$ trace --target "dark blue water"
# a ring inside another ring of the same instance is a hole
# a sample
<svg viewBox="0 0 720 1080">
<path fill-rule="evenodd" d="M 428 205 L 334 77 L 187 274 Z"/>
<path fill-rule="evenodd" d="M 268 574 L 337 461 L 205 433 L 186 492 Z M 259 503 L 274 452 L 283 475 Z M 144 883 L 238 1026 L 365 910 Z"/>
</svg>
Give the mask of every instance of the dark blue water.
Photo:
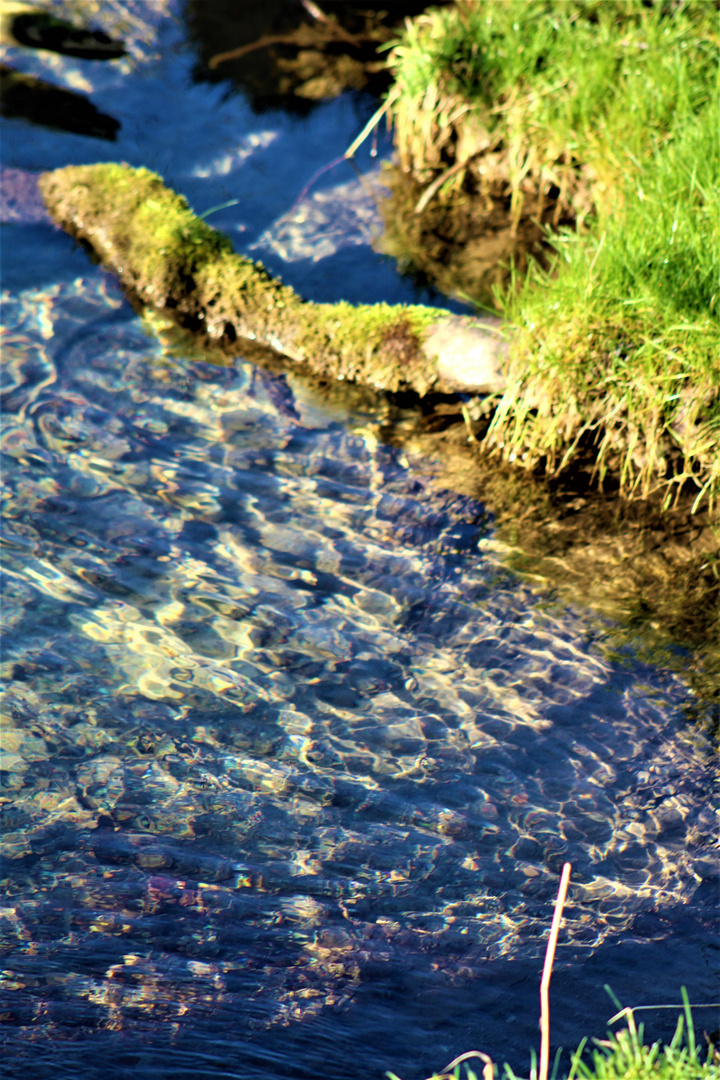
<svg viewBox="0 0 720 1080">
<path fill-rule="evenodd" d="M 231 198 L 241 201 L 210 219 L 311 299 L 416 300 L 418 296 L 368 244 L 375 220 L 372 202 L 354 177 L 328 173 L 297 208 L 293 204 L 314 171 L 346 149 L 374 105 L 352 95 L 321 106 L 305 119 L 253 113 L 242 97 L 191 83 L 193 56 L 174 6 L 122 4 L 131 59 L 105 65 L 9 50 L 14 65 L 85 93 L 122 124 L 115 144 L 11 120 L 2 125 L 12 221 L 3 225 L 4 322 L 3 369 L 4 625 L 2 735 L 2 1075 L 44 1077 L 380 1077 L 388 1067 L 411 1080 L 475 1046 L 524 1071 L 536 1039 L 539 977 L 560 867 L 571 861 L 573 880 L 552 983 L 553 1042 L 571 1048 L 586 1034 L 602 1035 L 613 1007 L 602 988 L 607 981 L 627 1005 L 678 1001 L 681 984 L 698 1004 L 718 999 L 717 868 L 713 753 L 683 719 L 690 692 L 677 674 L 605 656 L 596 619 L 558 607 L 504 570 L 489 515 L 479 503 L 430 487 L 381 436 L 387 405 L 351 389 L 325 399 L 298 381 L 255 370 L 239 356 L 225 368 L 194 354 L 177 357 L 167 333 L 134 314 L 112 279 L 41 217 L 25 174 L 73 162 L 122 160 L 155 168 L 201 212 Z M 674 1015 L 647 1013 L 653 1038 L 672 1030 Z M 698 1029 L 718 1022 L 698 1010 Z"/>
</svg>

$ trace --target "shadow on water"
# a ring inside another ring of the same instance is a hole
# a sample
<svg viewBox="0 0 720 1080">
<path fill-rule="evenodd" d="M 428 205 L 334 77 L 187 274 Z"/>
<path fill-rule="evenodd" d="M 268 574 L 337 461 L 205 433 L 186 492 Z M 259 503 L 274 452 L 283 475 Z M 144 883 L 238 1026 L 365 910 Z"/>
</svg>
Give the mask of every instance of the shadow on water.
<svg viewBox="0 0 720 1080">
<path fill-rule="evenodd" d="M 718 527 L 707 511 L 692 512 L 694 492 L 677 500 L 674 506 L 662 508 L 658 498 L 625 502 L 609 482 L 599 489 L 591 461 L 556 479 L 514 468 L 487 455 L 478 440 L 486 420 L 473 423 L 462 412 L 463 402 L 446 400 L 436 406 L 406 413 L 387 425 L 383 435 L 388 444 L 403 447 L 417 469 L 440 485 L 477 499 L 492 508 L 495 524 L 494 546 L 506 566 L 559 603 L 574 606 L 580 598 L 584 608 L 599 615 L 604 649 L 620 663 L 628 650 L 657 665 L 683 672 L 693 692 L 685 710 L 689 722 L 701 725 L 716 743 L 720 718 L 720 580 Z"/>
<path fill-rule="evenodd" d="M 319 101 L 349 90 L 362 90 L 379 97 L 391 84 L 377 49 L 394 38 L 407 17 L 417 15 L 429 5 L 421 0 L 397 0 L 391 5 L 385 4 L 329 0 L 321 5 L 283 0 L 245 0 L 241 6 L 232 0 L 187 0 L 186 13 L 191 39 L 199 45 L 199 58 L 194 75 L 199 79 L 217 82 L 227 80 L 247 94 L 255 109 L 281 108 L 304 115 Z"/>
<path fill-rule="evenodd" d="M 108 140 L 114 142 L 119 124 L 113 117 L 99 112 L 90 101 L 80 94 L 55 87 L 50 83 L 17 73 L 5 65 L 0 65 L 0 92 L 2 96 L 2 114 L 10 118 L 21 118 L 33 123 L 39 123 L 47 127 Z"/>
<path fill-rule="evenodd" d="M 46 225 L 24 180 L 32 170 L 87 158 L 87 140 L 9 121 L 4 139 L 16 194 L 4 232 L 19 254 L 5 280 L 3 357 L 4 631 L 2 724 L 2 1035 L 7 1076 L 229 1076 L 366 1078 L 391 1068 L 412 1080 L 474 1044 L 523 1070 L 537 1038 L 538 979 L 561 863 L 573 862 L 573 884 L 552 988 L 554 1040 L 570 1046 L 605 1027 L 605 981 L 629 1004 L 675 999 L 682 983 L 699 1003 L 713 998 L 717 977 L 715 815 L 709 800 L 716 769 L 710 740 L 683 720 L 690 696 L 684 675 L 628 646 L 620 659 L 606 648 L 607 625 L 516 575 L 484 501 L 439 487 L 415 467 L 412 440 L 401 441 L 403 404 L 341 386 L 324 395 L 298 377 L 252 367 L 242 355 L 215 366 L 130 309 L 113 281 Z M 278 223 L 315 168 L 307 141 L 347 143 L 355 106 L 324 106 L 297 121 L 254 116 L 239 96 L 222 102 L 216 89 L 191 84 L 192 55 L 166 9 L 129 3 L 109 33 L 126 41 L 130 57 L 87 77 L 99 107 L 119 109 L 118 157 L 157 167 L 152 155 L 170 162 L 169 179 L 205 210 L 247 186 L 251 206 L 227 210 L 223 228 L 281 261 Z M 13 61 L 78 80 L 80 61 L 15 57 Z M 292 241 L 327 242 L 320 223 L 305 236 L 298 218 Z M 354 246 L 360 268 L 378 264 L 362 238 Z M 412 298 L 385 266 L 392 300 Z M 315 252 L 318 281 L 337 247 Z M 180 134 L 197 111 L 190 154 Z M 652 1037 L 671 1029 L 661 1013 Z M 201 113 L 213 102 L 213 126 Z"/>
</svg>

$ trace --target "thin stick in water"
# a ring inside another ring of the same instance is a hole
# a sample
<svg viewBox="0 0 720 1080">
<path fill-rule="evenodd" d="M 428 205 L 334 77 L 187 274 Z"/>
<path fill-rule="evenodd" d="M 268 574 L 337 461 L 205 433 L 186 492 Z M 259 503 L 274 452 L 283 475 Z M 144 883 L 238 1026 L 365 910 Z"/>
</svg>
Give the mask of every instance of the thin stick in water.
<svg viewBox="0 0 720 1080">
<path fill-rule="evenodd" d="M 572 868 L 570 863 L 564 863 L 547 947 L 540 988 L 541 1010 L 540 1022 L 541 1034 L 541 1044 L 539 1076 L 538 1080 L 547 1080 L 549 1063 L 549 1040 L 550 1034 L 549 1011 L 549 988 L 560 925 Z"/>
</svg>

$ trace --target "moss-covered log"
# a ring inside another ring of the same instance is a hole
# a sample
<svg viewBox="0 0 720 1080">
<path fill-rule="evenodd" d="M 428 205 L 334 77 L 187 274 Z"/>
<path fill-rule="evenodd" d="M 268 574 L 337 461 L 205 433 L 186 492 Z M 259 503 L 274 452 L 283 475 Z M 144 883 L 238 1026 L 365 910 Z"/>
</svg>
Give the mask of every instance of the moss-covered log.
<svg viewBox="0 0 720 1080">
<path fill-rule="evenodd" d="M 270 275 L 263 266 L 234 252 L 230 240 L 193 214 L 184 198 L 166 187 L 160 177 L 146 170 L 111 163 L 66 168 L 42 175 L 38 185 L 54 221 L 94 251 L 104 265 L 117 274 L 128 292 L 145 304 L 172 312 L 182 326 L 205 335 L 209 341 L 232 345 L 244 338 L 266 345 L 320 377 L 351 380 L 389 391 L 492 393 L 506 388 L 503 366 L 508 347 L 498 330 L 477 320 L 418 305 L 384 305 L 319 304 L 303 301 L 294 290 Z"/>
</svg>

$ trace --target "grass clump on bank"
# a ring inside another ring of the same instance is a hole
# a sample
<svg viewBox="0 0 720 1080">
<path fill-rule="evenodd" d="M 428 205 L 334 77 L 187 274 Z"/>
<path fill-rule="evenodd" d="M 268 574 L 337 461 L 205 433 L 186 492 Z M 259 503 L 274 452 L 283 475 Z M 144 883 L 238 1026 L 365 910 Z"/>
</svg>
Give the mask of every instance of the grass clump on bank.
<svg viewBox="0 0 720 1080">
<path fill-rule="evenodd" d="M 688 1008 L 686 1037 L 683 1041 L 684 1016 L 679 1017 L 675 1034 L 670 1044 L 664 1046 L 658 1042 L 645 1046 L 643 1024 L 636 1028 L 631 1013 L 627 1028 L 611 1035 L 593 1051 L 591 1065 L 581 1062 L 582 1047 L 575 1053 L 568 1080 L 640 1080 L 716 1080 L 720 1075 L 720 1067 L 715 1049 L 710 1046 L 704 1058 L 695 1042 L 691 1018 Z"/>
<path fill-rule="evenodd" d="M 402 166 L 422 179 L 458 163 L 485 158 L 494 150 L 503 151 L 516 212 L 520 212 L 525 192 L 523 182 L 530 178 L 556 206 L 572 200 L 579 185 L 585 189 L 579 209 L 588 212 L 598 195 L 610 195 L 630 159 L 670 140 L 689 115 L 702 111 L 718 83 L 719 17 L 713 3 L 649 5 L 637 0 L 459 0 L 455 5 L 434 10 L 410 23 L 387 60 L 395 78 L 389 109 Z M 474 167 L 479 185 L 492 172 Z M 459 170 L 447 182 L 460 187 L 463 177 Z"/>
<path fill-rule="evenodd" d="M 644 1045 L 642 1024 L 637 1030 L 633 1025 L 603 1040 L 594 1051 L 589 1065 L 581 1060 L 583 1045 L 576 1051 L 569 1073 L 552 1073 L 563 1080 L 716 1080 L 720 1075 L 720 1067 L 711 1050 L 705 1060 L 690 1039 L 682 1045 L 682 1016 L 675 1036 L 669 1045 L 664 1046 L 657 1042 L 650 1046 Z M 484 1080 L 484 1076 L 467 1065 L 464 1071 L 458 1066 L 450 1073 L 435 1074 L 427 1080 Z M 504 1080 L 521 1080 L 507 1065 L 504 1072 Z"/>
<path fill-rule="evenodd" d="M 396 79 L 389 105 L 402 165 L 439 200 L 472 199 L 496 212 L 504 198 L 508 230 L 520 235 L 528 219 L 545 228 L 546 259 L 497 299 L 509 323 L 518 328 L 508 386 L 484 444 L 510 459 L 556 474 L 589 454 L 601 481 L 610 471 L 626 496 L 643 496 L 660 489 L 668 501 L 685 483 L 695 491 L 697 503 L 716 504 L 720 490 L 720 16 L 715 4 L 643 4 L 638 0 L 505 0 L 474 0 L 434 11 L 413 22 L 389 57 Z"/>
<path fill-rule="evenodd" d="M 720 1075 L 720 1054 L 716 1046 L 709 1044 L 704 1052 L 696 1043 L 690 1007 L 683 987 L 684 1013 L 679 1016 L 671 1043 L 664 1045 L 659 1041 L 646 1045 L 644 1025 L 636 1025 L 632 1009 L 622 1010 L 622 1015 L 627 1015 L 627 1027 L 616 1032 L 609 1032 L 606 1040 L 594 1040 L 595 1047 L 589 1059 L 585 1053 L 588 1040 L 584 1040 L 572 1055 L 569 1071 L 559 1069 L 559 1053 L 551 1073 L 552 1080 L 717 1080 Z M 481 1058 L 486 1064 L 478 1072 L 466 1059 L 463 1064 L 453 1062 L 444 1072 L 434 1074 L 427 1080 L 496 1080 L 498 1071 L 489 1058 L 474 1051 L 459 1059 Z M 505 1064 L 502 1080 L 522 1080 Z M 529 1080 L 538 1080 L 540 1075 L 534 1058 Z M 400 1080 L 394 1073 L 387 1073 L 391 1080 Z"/>
<path fill-rule="evenodd" d="M 587 236 L 569 232 L 554 241 L 559 256 L 552 272 L 531 273 L 517 295 L 507 298 L 507 317 L 519 330 L 510 386 L 496 414 L 487 442 L 531 463 L 544 459 L 552 472 L 566 466 L 580 449 L 592 449 L 601 481 L 608 470 L 617 475 L 625 493 L 647 496 L 654 487 L 665 486 L 667 499 L 686 481 L 693 480 L 699 501 L 716 502 L 720 484 L 720 101 L 715 101 L 670 144 L 658 150 L 633 177 L 635 200 L 626 199 Z"/>
</svg>

